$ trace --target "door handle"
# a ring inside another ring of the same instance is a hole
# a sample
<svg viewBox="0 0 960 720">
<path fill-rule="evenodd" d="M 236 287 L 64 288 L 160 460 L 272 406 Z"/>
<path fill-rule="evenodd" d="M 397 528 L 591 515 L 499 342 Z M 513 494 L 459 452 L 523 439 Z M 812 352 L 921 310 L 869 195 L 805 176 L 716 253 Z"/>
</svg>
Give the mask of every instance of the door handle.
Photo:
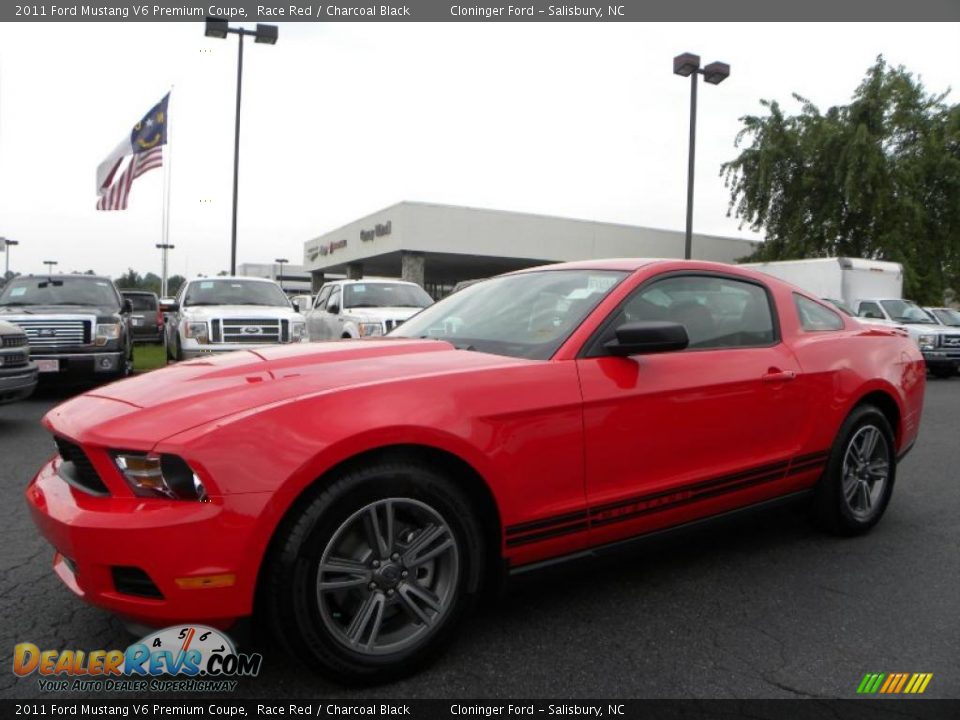
<svg viewBox="0 0 960 720">
<path fill-rule="evenodd" d="M 782 371 L 774 368 L 771 368 L 768 373 L 762 376 L 762 381 L 769 383 L 780 383 L 794 380 L 796 377 L 796 373 L 791 370 Z"/>
</svg>

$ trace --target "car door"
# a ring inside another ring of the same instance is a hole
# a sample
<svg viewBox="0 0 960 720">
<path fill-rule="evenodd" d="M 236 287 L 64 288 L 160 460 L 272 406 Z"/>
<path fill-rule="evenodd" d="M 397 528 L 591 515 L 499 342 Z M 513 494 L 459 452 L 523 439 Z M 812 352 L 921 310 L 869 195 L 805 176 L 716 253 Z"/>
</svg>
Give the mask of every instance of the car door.
<svg viewBox="0 0 960 720">
<path fill-rule="evenodd" d="M 312 308 L 306 315 L 308 336 L 311 341 L 316 341 L 322 339 L 322 319 L 326 302 L 332 290 L 332 285 L 325 285 L 319 292 Z"/>
<path fill-rule="evenodd" d="M 792 352 L 780 341 L 779 324 L 771 294 L 761 283 L 721 274 L 671 274 L 643 283 L 615 311 L 577 361 L 584 402 L 585 466 L 592 542 L 612 541 L 759 501 L 783 492 L 788 462 L 796 452 L 805 409 L 798 396 L 800 368 Z M 685 325 L 690 341 L 686 350 L 622 357 L 605 355 L 603 345 L 625 321 L 672 321 Z"/>
</svg>

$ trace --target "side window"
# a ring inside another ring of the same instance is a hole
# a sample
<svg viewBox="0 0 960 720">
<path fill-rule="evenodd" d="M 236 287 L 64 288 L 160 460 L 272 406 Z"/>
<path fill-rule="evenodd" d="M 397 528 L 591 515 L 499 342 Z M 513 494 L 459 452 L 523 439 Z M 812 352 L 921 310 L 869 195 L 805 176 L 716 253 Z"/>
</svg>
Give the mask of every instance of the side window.
<svg viewBox="0 0 960 720">
<path fill-rule="evenodd" d="M 325 307 L 329 312 L 333 307 L 338 313 L 339 311 L 341 292 L 340 287 L 333 288 L 333 290 Z"/>
<path fill-rule="evenodd" d="M 858 310 L 858 316 L 874 319 L 884 319 L 884 314 L 878 305 L 873 302 L 866 301 L 860 303 Z"/>
<path fill-rule="evenodd" d="M 794 300 L 799 319 L 802 327 L 805 331 L 827 331 L 844 329 L 843 321 L 839 315 L 823 305 L 801 295 L 794 294 Z"/>
<path fill-rule="evenodd" d="M 314 307 L 318 309 L 322 309 L 325 305 L 327 299 L 331 293 L 332 287 L 328 285 L 322 288 L 315 301 Z"/>
<path fill-rule="evenodd" d="M 649 321 L 654 320 L 675 322 L 684 325 L 687 331 L 690 349 L 706 349 L 765 346 L 773 344 L 776 340 L 771 303 L 764 288 L 754 283 L 722 277 L 708 276 L 674 276 L 655 282 L 640 289 L 624 305 L 614 323 L 614 327 L 625 322 Z"/>
</svg>

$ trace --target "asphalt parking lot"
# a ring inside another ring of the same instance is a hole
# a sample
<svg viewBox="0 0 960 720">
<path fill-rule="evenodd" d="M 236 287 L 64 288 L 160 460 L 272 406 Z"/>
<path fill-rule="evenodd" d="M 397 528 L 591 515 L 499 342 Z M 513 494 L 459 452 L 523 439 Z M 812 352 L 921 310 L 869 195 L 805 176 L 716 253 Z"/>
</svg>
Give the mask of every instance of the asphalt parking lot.
<svg viewBox="0 0 960 720">
<path fill-rule="evenodd" d="M 901 466 L 893 499 L 883 522 L 865 538 L 839 539 L 819 534 L 797 510 L 781 509 L 661 543 L 597 564 L 542 573 L 515 585 L 504 599 L 483 609 L 465 628 L 452 650 L 429 670 L 399 683 L 363 690 L 334 687 L 275 651 L 267 653 L 259 678 L 242 681 L 236 695 L 246 697 L 308 698 L 498 698 L 666 698 L 851 697 L 866 672 L 933 672 L 927 697 L 960 697 L 960 489 L 959 478 L 960 378 L 929 381 L 921 438 Z M 22 496 L 26 482 L 52 451 L 50 438 L 37 421 L 69 391 L 44 392 L 27 402 L 0 407 L 0 558 L 0 644 L 6 659 L 0 675 L 0 697 L 41 698 L 35 676 L 20 681 L 10 670 L 14 644 L 29 641 L 43 648 L 109 649 L 126 647 L 132 639 L 117 620 L 76 600 L 50 571 L 51 549 L 35 532 Z"/>
</svg>

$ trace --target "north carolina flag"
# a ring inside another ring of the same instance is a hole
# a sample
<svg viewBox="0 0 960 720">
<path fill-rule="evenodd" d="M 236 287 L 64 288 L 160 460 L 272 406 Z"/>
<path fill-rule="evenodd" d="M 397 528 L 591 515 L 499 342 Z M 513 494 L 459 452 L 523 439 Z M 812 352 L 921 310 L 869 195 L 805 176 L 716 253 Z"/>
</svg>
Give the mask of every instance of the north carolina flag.
<svg viewBox="0 0 960 720">
<path fill-rule="evenodd" d="M 97 168 L 97 192 L 99 197 L 96 209 L 105 210 L 126 209 L 129 190 L 133 180 L 144 172 L 162 165 L 162 156 L 160 148 L 167 143 L 168 110 L 169 92 L 133 127 L 128 137 L 124 138 L 118 145 Z M 125 157 L 133 156 L 124 171 L 117 175 Z M 149 159 L 140 157 L 148 153 Z"/>
</svg>

